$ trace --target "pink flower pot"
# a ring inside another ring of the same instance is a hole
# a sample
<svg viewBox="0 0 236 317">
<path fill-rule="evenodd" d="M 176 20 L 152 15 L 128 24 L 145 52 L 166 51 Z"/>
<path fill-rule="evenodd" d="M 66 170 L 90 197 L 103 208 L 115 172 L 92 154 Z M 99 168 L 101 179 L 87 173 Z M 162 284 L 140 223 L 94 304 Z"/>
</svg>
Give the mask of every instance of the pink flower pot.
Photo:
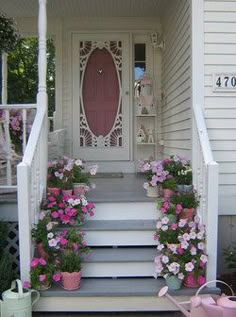
<svg viewBox="0 0 236 317">
<path fill-rule="evenodd" d="M 62 287 L 66 290 L 75 290 L 80 288 L 81 276 L 81 272 L 74 272 L 70 273 L 66 272 L 61 272 L 62 280 Z"/>
<path fill-rule="evenodd" d="M 184 218 L 190 220 L 190 221 L 194 219 L 193 218 L 195 215 L 195 208 L 184 208 L 181 213 L 181 218 Z"/>
<path fill-rule="evenodd" d="M 73 192 L 75 196 L 85 195 L 85 194 L 87 190 L 87 184 L 85 183 L 75 183 L 73 186 Z"/>
<path fill-rule="evenodd" d="M 198 280 L 194 277 L 194 273 L 193 272 L 189 272 L 186 277 L 185 277 L 183 282 L 184 286 L 185 286 L 189 288 L 196 288 L 200 286 L 197 281 Z"/>
<path fill-rule="evenodd" d="M 53 194 L 56 196 L 58 196 L 60 193 L 60 188 L 55 188 L 57 187 L 54 188 L 48 187 L 47 190 L 48 193 Z"/>
</svg>

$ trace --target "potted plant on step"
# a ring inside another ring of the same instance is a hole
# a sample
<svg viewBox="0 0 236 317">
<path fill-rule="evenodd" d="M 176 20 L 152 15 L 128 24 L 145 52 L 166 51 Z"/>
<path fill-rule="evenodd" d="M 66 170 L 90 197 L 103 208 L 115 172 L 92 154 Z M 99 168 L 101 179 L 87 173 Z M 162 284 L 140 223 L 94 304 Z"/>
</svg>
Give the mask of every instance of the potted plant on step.
<svg viewBox="0 0 236 317">
<path fill-rule="evenodd" d="M 192 179 L 192 169 L 189 167 L 191 166 L 185 166 L 184 168 L 179 171 L 178 172 L 176 177 L 177 189 L 180 192 L 190 192 L 193 190 Z"/>
<path fill-rule="evenodd" d="M 146 181 L 143 185 L 144 189 L 146 189 L 148 198 L 149 197 L 158 197 L 159 195 L 159 185 L 163 183 L 166 178 L 167 178 L 168 172 L 164 171 L 162 163 L 162 161 L 151 161 L 147 160 L 149 161 L 139 161 L 139 167 L 141 171 L 146 177 Z"/>
<path fill-rule="evenodd" d="M 171 197 L 171 202 L 177 205 L 178 204 L 180 204 L 183 208 L 181 215 L 182 218 L 189 218 L 190 220 L 193 219 L 193 218 L 196 213 L 196 209 L 199 205 L 199 197 L 198 197 L 196 192 L 194 191 L 187 193 L 179 193 L 176 195 Z"/>
<path fill-rule="evenodd" d="M 54 271 L 54 267 L 52 263 L 48 262 L 47 260 L 43 258 L 38 258 L 36 257 L 32 259 L 30 264 L 31 268 L 30 276 L 31 278 L 31 287 L 38 290 L 46 290 L 51 287 L 53 280 Z"/>
<path fill-rule="evenodd" d="M 61 253 L 61 255 L 59 259 L 59 264 L 58 269 L 60 270 L 61 274 L 61 281 L 62 287 L 66 290 L 75 290 L 80 288 L 81 276 L 81 259 L 80 255 L 72 250 L 65 250 L 65 251 Z"/>
<path fill-rule="evenodd" d="M 162 186 L 162 194 L 164 198 L 169 198 L 175 194 L 176 188 L 176 181 L 173 177 L 169 177 L 169 179 L 167 176 L 166 180 L 164 180 L 161 186 Z"/>
</svg>

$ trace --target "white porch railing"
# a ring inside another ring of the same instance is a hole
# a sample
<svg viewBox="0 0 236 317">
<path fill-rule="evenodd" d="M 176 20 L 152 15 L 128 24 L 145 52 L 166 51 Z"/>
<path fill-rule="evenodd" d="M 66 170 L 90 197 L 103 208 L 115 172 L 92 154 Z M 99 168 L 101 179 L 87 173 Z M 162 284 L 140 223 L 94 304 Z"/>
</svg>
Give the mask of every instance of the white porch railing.
<svg viewBox="0 0 236 317">
<path fill-rule="evenodd" d="M 22 155 L 16 153 L 14 146 L 11 141 L 10 133 L 10 129 L 17 132 L 19 138 L 19 145 L 21 142 L 21 147 L 20 152 L 23 153 L 25 152 L 27 141 L 27 136 L 29 135 L 34 118 L 36 110 L 36 104 L 20 104 L 2 105 L 1 103 L 0 108 L 1 113 L 0 126 L 0 167 L 1 179 L 0 188 L 16 188 L 16 180 L 13 179 L 16 173 L 12 170 L 17 167 L 15 165 L 21 161 Z M 23 127 L 17 126 L 19 122 Z M 17 117 L 13 115 L 13 113 L 17 114 Z"/>
<path fill-rule="evenodd" d="M 207 251 L 209 258 L 207 269 L 207 281 L 216 279 L 217 257 L 217 242 L 218 220 L 218 164 L 214 161 L 209 140 L 201 105 L 195 104 L 193 107 L 193 125 L 192 164 L 193 172 L 195 170 L 193 182 L 198 194 L 200 195 L 200 200 L 199 215 L 201 216 L 202 222 L 206 225 L 207 237 Z"/>
</svg>

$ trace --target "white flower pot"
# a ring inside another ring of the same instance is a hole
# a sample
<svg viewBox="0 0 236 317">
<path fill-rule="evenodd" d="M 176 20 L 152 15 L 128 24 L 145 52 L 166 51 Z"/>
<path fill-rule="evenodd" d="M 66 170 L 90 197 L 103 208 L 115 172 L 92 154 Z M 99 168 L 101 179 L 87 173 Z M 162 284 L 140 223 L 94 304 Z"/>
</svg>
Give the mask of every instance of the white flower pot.
<svg viewBox="0 0 236 317">
<path fill-rule="evenodd" d="M 148 186 L 146 190 L 146 194 L 148 198 L 149 197 L 154 198 L 159 197 L 159 188 L 158 186 L 152 187 L 154 186 Z"/>
</svg>

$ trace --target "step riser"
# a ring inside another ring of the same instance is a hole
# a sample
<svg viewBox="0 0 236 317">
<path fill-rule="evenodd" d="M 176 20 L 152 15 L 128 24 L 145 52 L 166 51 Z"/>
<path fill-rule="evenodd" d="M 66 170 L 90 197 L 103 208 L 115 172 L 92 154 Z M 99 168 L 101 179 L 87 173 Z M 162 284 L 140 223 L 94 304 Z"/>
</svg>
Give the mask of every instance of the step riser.
<svg viewBox="0 0 236 317">
<path fill-rule="evenodd" d="M 85 263 L 82 267 L 82 276 L 85 277 L 152 277 L 153 275 L 154 270 L 154 266 L 153 262 L 125 262 L 121 263 Z"/>
<path fill-rule="evenodd" d="M 85 241 L 91 246 L 136 246 L 155 245 L 156 243 L 153 238 L 155 232 L 153 231 L 87 231 L 85 237 Z"/>
<path fill-rule="evenodd" d="M 95 213 L 91 220 L 140 220 L 157 219 L 158 215 L 157 214 L 156 203 L 152 202 L 141 202 L 136 203 L 96 203 Z"/>
</svg>

